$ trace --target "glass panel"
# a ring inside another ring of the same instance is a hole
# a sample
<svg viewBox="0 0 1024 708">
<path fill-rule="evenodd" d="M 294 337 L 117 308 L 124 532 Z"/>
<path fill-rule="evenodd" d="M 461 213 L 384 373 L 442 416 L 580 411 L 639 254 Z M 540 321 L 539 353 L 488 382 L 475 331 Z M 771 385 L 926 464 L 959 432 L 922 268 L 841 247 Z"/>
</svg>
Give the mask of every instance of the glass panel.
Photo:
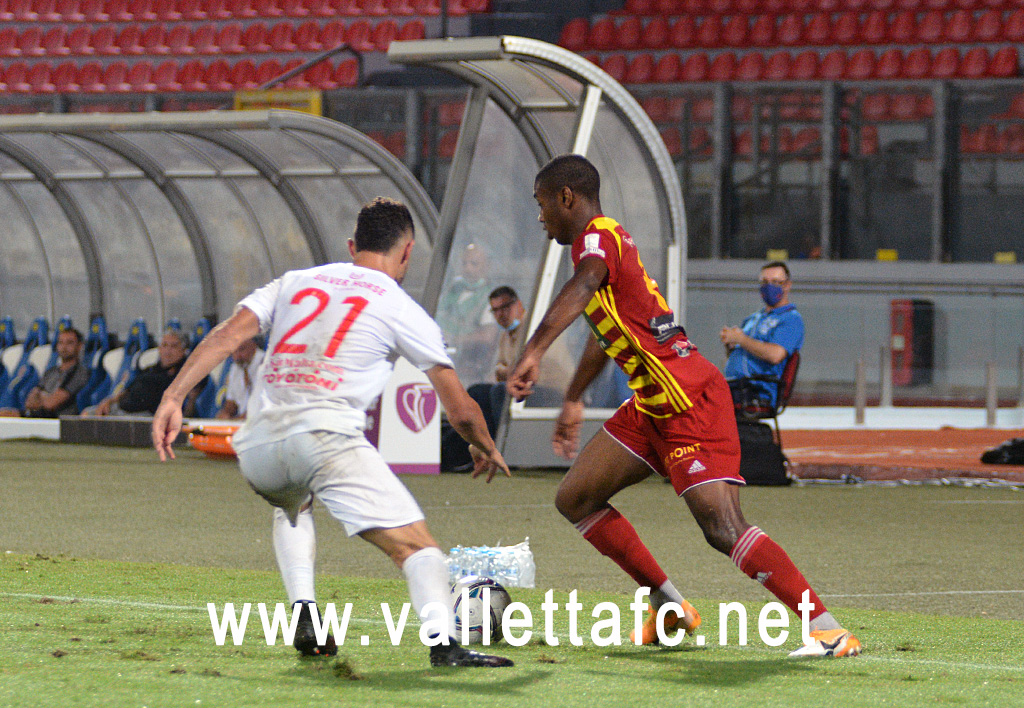
<svg viewBox="0 0 1024 708">
<path fill-rule="evenodd" d="M 64 139 L 71 143 L 92 159 L 100 163 L 105 171 L 109 173 L 114 172 L 120 176 L 129 175 L 143 176 L 142 171 L 135 165 L 102 144 L 76 136 L 65 135 Z"/>
<path fill-rule="evenodd" d="M 55 173 L 71 172 L 77 175 L 88 175 L 97 176 L 102 175 L 102 171 L 84 154 L 68 143 L 51 134 L 31 133 L 11 133 L 6 135 L 7 139 L 31 152 L 34 158 L 44 164 L 47 169 Z"/>
<path fill-rule="evenodd" d="M 0 209 L 5 216 L 4 238 L 0 239 L 0 310 L 0 316 L 11 316 L 14 321 L 16 334 L 23 339 L 31 320 L 40 316 L 52 317 L 52 305 L 47 272 L 47 266 L 37 233 L 24 208 L 8 189 L 0 189 Z"/>
<path fill-rule="evenodd" d="M 519 61 L 475 61 L 470 64 L 487 76 L 492 77 L 499 85 L 508 90 L 522 103 L 531 103 L 537 101 L 566 103 L 565 98 L 561 95 L 543 79 L 524 67 Z"/>
<path fill-rule="evenodd" d="M 357 214 L 363 202 L 360 197 L 352 192 L 345 181 L 332 177 L 296 177 L 288 179 L 303 196 L 306 204 L 318 224 L 319 229 L 324 238 L 327 259 L 331 262 L 349 262 L 351 258 L 348 251 L 347 242 L 353 233 Z"/>
<path fill-rule="evenodd" d="M 83 331 L 88 322 L 90 302 L 90 290 L 80 244 L 64 212 L 56 202 L 51 192 L 39 182 L 19 182 L 10 184 L 11 190 L 22 199 L 30 212 L 44 249 L 50 273 L 53 301 L 53 316 L 70 315 L 77 326 Z M 20 212 L 4 209 L 2 213 L 12 217 Z M 10 302 L 5 297 L 3 303 Z"/>
<path fill-rule="evenodd" d="M 252 214 L 239 199 L 238 195 L 224 182 L 206 179 L 178 179 L 177 183 L 192 205 L 199 219 L 205 224 L 214 275 L 214 284 L 218 300 L 218 319 L 224 319 L 230 316 L 236 303 L 254 290 L 281 274 L 273 271 L 267 245 Z"/>
<path fill-rule="evenodd" d="M 22 178 L 31 176 L 31 172 L 12 158 L 4 154 L 0 154 L 0 178 L 6 179 L 15 178 Z"/>
<path fill-rule="evenodd" d="M 279 192 L 268 181 L 261 179 L 243 179 L 231 180 L 232 184 L 240 191 L 255 214 L 270 253 L 272 266 L 275 273 L 280 274 L 290 270 L 308 268 L 314 264 L 308 243 L 293 213 Z"/>
<path fill-rule="evenodd" d="M 313 133 L 302 133 L 304 139 L 318 150 L 329 160 L 333 167 L 339 170 L 351 169 L 364 170 L 377 170 L 376 166 L 369 160 L 354 150 L 336 142 L 329 138 Z"/>
<path fill-rule="evenodd" d="M 187 328 L 204 315 L 202 292 L 196 255 L 180 217 L 162 192 L 150 180 L 128 180 L 120 184 L 129 200 L 138 206 L 150 235 L 159 270 L 163 295 L 166 318 L 178 317 Z M 163 322 L 150 324 L 162 326 Z"/>
<path fill-rule="evenodd" d="M 244 173 L 259 174 L 253 166 L 238 155 L 212 141 L 191 135 L 183 134 L 175 134 L 176 138 L 199 152 L 208 162 L 212 162 L 218 169 Z"/>
<path fill-rule="evenodd" d="M 290 131 L 274 130 L 238 130 L 233 133 L 248 143 L 265 156 L 280 170 L 288 169 L 321 168 L 325 167 L 323 157 L 290 136 Z"/>
<path fill-rule="evenodd" d="M 151 331 L 158 331 L 163 319 L 162 287 L 152 245 L 134 206 L 112 183 L 99 181 L 75 182 L 67 183 L 67 188 L 84 216 L 95 241 L 99 259 L 104 297 L 104 313 L 111 331 L 125 333 L 132 321 L 138 318 L 144 318 Z"/>
<path fill-rule="evenodd" d="M 149 154 L 151 158 L 160 163 L 165 171 L 185 171 L 210 174 L 216 174 L 211 165 L 192 149 L 167 133 L 126 132 L 119 135 L 126 140 L 135 145 L 141 150 Z"/>
</svg>

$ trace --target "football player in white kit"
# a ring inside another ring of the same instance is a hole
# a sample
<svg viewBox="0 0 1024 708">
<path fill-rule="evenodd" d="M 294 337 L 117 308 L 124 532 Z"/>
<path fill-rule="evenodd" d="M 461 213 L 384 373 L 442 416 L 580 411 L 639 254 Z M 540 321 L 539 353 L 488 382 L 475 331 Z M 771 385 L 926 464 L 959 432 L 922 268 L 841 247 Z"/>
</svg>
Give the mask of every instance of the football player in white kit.
<svg viewBox="0 0 1024 708">
<path fill-rule="evenodd" d="M 334 654 L 337 650 L 333 637 L 319 646 L 313 633 L 315 533 L 310 505 L 315 495 L 352 536 L 357 534 L 385 552 L 405 574 L 413 606 L 424 623 L 452 627 L 446 559 L 431 535 L 418 504 L 364 436 L 365 409 L 383 390 L 399 354 L 426 373 L 452 424 L 469 443 L 475 462 L 474 476 L 487 472 L 488 483 L 497 472 L 512 476 L 488 432 L 479 407 L 466 393 L 448 357 L 439 327 L 400 286 L 409 265 L 414 237 L 411 215 L 403 204 L 380 196 L 359 212 L 354 238 L 348 241 L 354 262 L 329 264 L 286 274 L 250 294 L 237 305 L 233 315 L 202 340 L 165 393 L 153 421 L 152 438 L 161 460 L 174 456 L 171 446 L 182 428 L 182 398 L 245 339 L 269 331 L 268 351 L 259 369 L 245 423 L 232 440 L 243 474 L 256 491 L 274 506 L 273 537 L 275 552 L 290 602 L 302 606 L 294 647 L 305 655 Z M 512 666 L 511 660 L 466 650 L 449 637 L 438 634 L 429 654 L 432 666 Z"/>
</svg>

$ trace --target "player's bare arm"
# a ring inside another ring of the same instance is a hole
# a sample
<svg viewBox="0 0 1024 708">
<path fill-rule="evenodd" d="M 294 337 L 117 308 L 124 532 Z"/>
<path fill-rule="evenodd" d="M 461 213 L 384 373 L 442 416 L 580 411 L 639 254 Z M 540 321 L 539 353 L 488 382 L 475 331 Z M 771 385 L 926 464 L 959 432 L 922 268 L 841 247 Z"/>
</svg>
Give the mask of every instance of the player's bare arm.
<svg viewBox="0 0 1024 708">
<path fill-rule="evenodd" d="M 543 355 L 555 340 L 583 311 L 607 276 L 608 270 L 604 262 L 597 258 L 584 258 L 578 265 L 573 276 L 563 287 L 546 313 L 541 323 L 526 345 L 523 354 L 510 375 L 507 385 L 510 393 L 516 400 L 521 400 L 530 394 L 539 374 L 539 364 Z"/>
<path fill-rule="evenodd" d="M 187 395 L 221 362 L 245 340 L 258 335 L 260 331 L 259 321 L 255 313 L 243 306 L 230 318 L 213 329 L 196 348 L 182 366 L 177 376 L 164 393 L 154 417 L 151 433 L 154 446 L 162 461 L 175 457 L 171 446 L 180 431 L 182 423 L 181 406 Z"/>
<path fill-rule="evenodd" d="M 488 484 L 499 471 L 509 478 L 511 474 L 488 431 L 485 420 L 479 406 L 466 392 L 454 370 L 450 366 L 437 365 L 426 371 L 428 377 L 444 407 L 450 424 L 463 439 L 470 443 L 470 451 L 474 460 L 473 478 L 486 471 Z"/>
<path fill-rule="evenodd" d="M 584 415 L 584 405 L 582 401 L 582 395 L 593 380 L 599 375 L 606 365 L 609 358 L 594 338 L 588 337 L 584 351 L 573 377 L 566 390 L 561 412 L 556 420 L 552 438 L 552 445 L 554 453 L 566 459 L 574 459 L 579 449 L 580 437 Z"/>
<path fill-rule="evenodd" d="M 750 337 L 743 333 L 739 327 L 724 327 L 720 333 L 720 339 L 727 348 L 739 346 L 754 356 L 775 365 L 787 359 L 788 353 L 783 346 L 770 342 L 764 342 Z"/>
</svg>

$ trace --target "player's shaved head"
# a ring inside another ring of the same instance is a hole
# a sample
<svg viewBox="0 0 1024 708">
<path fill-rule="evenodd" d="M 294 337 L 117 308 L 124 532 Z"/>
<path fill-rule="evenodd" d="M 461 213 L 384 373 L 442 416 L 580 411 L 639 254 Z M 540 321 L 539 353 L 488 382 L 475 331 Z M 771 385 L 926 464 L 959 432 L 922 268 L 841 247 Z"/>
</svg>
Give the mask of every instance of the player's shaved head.
<svg viewBox="0 0 1024 708">
<path fill-rule="evenodd" d="M 569 187 L 574 194 L 596 202 L 599 201 L 600 187 L 600 176 L 598 171 L 591 162 L 581 155 L 567 154 L 556 157 L 547 163 L 539 172 L 536 178 L 536 185 L 548 191 L 557 192 L 564 187 Z"/>
<path fill-rule="evenodd" d="M 388 253 L 401 239 L 406 232 L 412 232 L 414 228 L 411 214 L 408 208 L 399 201 L 385 197 L 377 197 L 361 209 L 358 215 L 354 237 L 356 250 L 380 253 Z"/>
</svg>

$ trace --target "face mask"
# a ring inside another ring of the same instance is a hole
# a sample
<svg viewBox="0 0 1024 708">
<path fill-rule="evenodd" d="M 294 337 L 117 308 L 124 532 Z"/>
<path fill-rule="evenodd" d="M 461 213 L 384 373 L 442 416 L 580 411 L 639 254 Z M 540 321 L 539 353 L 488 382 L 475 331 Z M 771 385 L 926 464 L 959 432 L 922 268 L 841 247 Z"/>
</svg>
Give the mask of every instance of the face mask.
<svg viewBox="0 0 1024 708">
<path fill-rule="evenodd" d="M 764 302 L 770 307 L 776 306 L 783 297 L 784 293 L 783 287 L 772 283 L 765 283 L 760 286 L 759 291 Z"/>
<path fill-rule="evenodd" d="M 515 330 L 520 324 L 520 319 L 516 318 L 506 327 L 506 331 L 511 332 Z"/>
</svg>

